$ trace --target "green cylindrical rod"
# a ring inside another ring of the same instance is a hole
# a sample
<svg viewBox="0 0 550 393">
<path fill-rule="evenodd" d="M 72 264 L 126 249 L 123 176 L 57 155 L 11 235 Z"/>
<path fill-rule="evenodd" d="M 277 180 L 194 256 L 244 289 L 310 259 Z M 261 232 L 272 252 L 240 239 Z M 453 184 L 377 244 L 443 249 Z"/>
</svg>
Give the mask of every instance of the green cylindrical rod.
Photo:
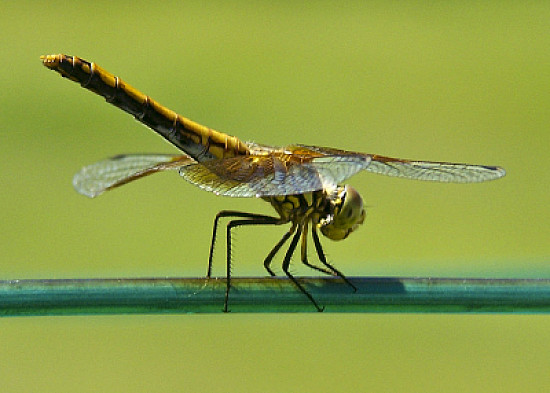
<svg viewBox="0 0 550 393">
<path fill-rule="evenodd" d="M 378 278 L 354 277 L 349 278 L 357 288 L 357 293 L 337 278 L 302 278 L 301 282 L 318 302 L 325 307 L 325 312 L 437 312 L 441 313 L 468 312 L 486 313 L 493 312 L 550 313 L 550 279 L 468 279 L 446 278 Z M 123 314 L 136 313 L 144 314 L 161 313 L 222 313 L 225 289 L 225 279 L 186 278 L 148 278 L 144 279 L 77 279 L 55 280 L 12 280 L 0 281 L 0 316 L 41 315 Z M 232 312 L 315 312 L 313 305 L 287 278 L 233 278 L 228 309 Z"/>
</svg>

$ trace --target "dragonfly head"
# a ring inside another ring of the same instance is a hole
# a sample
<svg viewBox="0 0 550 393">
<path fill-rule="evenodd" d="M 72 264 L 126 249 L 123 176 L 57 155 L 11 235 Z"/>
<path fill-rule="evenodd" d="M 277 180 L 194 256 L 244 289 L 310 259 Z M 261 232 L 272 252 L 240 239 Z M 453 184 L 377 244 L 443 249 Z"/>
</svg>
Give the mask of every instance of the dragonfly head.
<svg viewBox="0 0 550 393">
<path fill-rule="evenodd" d="M 321 232 L 327 237 L 333 240 L 340 240 L 345 239 L 348 235 L 359 227 L 364 221 L 366 213 L 363 204 L 362 196 L 351 186 L 346 185 L 344 186 L 338 186 L 333 192 L 329 193 L 329 211 L 326 217 L 320 220 L 319 225 Z"/>
</svg>

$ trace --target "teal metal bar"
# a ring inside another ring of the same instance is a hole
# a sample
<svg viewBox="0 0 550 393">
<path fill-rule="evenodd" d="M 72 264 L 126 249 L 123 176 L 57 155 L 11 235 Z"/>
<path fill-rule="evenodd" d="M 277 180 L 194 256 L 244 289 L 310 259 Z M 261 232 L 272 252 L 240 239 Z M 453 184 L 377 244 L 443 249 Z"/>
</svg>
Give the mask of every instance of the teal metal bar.
<svg viewBox="0 0 550 393">
<path fill-rule="evenodd" d="M 338 278 L 302 278 L 301 282 L 321 305 L 326 306 L 325 312 L 391 312 L 484 313 L 550 313 L 550 279 L 389 278 L 354 277 L 349 278 L 357 288 L 357 293 Z M 0 316 L 47 315 L 190 313 L 222 313 L 225 290 L 225 279 L 185 278 L 159 278 L 127 279 L 0 280 Z M 316 312 L 307 298 L 286 278 L 233 278 L 229 302 L 229 311 L 242 313 L 277 312 Z"/>
</svg>

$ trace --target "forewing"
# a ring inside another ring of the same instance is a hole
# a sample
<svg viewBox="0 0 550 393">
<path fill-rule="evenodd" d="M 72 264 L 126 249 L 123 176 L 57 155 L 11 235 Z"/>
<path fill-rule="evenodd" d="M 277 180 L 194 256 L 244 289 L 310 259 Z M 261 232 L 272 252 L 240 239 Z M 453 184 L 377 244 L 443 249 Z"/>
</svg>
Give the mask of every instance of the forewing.
<svg viewBox="0 0 550 393">
<path fill-rule="evenodd" d="M 212 161 L 187 166 L 180 168 L 180 174 L 188 181 L 206 190 L 221 195 L 236 197 L 256 197 L 298 194 L 315 191 L 336 185 L 366 167 L 371 159 L 367 156 L 329 154 L 327 155 L 307 150 L 293 151 L 291 146 L 263 154 L 255 154 Z"/>
<path fill-rule="evenodd" d="M 144 154 L 137 155 L 120 155 L 92 164 L 81 169 L 73 178 L 73 185 L 77 192 L 84 195 L 92 198 L 101 194 L 106 191 L 137 179 L 160 171 L 178 169 L 182 166 L 191 164 L 195 162 L 192 158 L 186 155 Z"/>
<path fill-rule="evenodd" d="M 406 160 L 376 155 L 372 155 L 372 160 L 370 164 L 366 169 L 368 171 L 385 175 L 421 180 L 442 182 L 461 183 L 469 183 L 482 182 L 497 179 L 505 175 L 505 170 L 501 167 L 455 163 L 420 161 Z"/>
<path fill-rule="evenodd" d="M 371 157 L 370 163 L 365 169 L 371 172 L 391 176 L 420 180 L 459 183 L 469 183 L 482 182 L 497 179 L 505 175 L 505 169 L 494 166 L 477 165 L 458 163 L 419 161 L 400 159 L 356 152 L 345 151 L 337 149 L 322 147 L 297 145 L 297 147 L 306 149 L 326 155 L 337 155 L 341 156 L 348 155 Z"/>
</svg>

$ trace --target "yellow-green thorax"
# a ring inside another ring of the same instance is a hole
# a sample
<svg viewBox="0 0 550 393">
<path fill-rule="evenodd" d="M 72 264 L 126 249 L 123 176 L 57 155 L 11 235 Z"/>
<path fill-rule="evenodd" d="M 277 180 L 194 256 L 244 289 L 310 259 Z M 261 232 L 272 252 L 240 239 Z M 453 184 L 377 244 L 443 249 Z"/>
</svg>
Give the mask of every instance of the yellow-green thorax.
<svg viewBox="0 0 550 393">
<path fill-rule="evenodd" d="M 325 236 L 333 240 L 343 240 L 363 223 L 366 214 L 361 196 L 353 187 L 346 185 L 302 194 L 266 197 L 262 198 L 271 203 L 283 222 L 290 222 L 302 226 L 306 226 L 310 223 L 320 229 Z"/>
</svg>

